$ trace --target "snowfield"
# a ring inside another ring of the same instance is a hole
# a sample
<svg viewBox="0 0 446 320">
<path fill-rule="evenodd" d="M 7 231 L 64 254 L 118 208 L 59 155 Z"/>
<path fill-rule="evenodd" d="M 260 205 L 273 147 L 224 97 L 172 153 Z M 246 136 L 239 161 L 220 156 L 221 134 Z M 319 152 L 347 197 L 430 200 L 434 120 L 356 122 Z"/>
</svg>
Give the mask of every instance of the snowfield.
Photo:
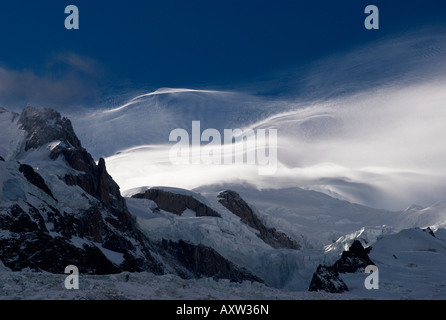
<svg viewBox="0 0 446 320">
<path fill-rule="evenodd" d="M 319 264 L 331 265 L 338 259 L 343 250 L 347 250 L 354 240 L 358 239 L 366 246 L 372 246 L 370 257 L 377 265 L 380 272 L 381 286 L 379 290 L 368 290 L 364 288 L 365 273 L 341 275 L 350 290 L 343 298 L 360 298 L 393 299 L 411 298 L 418 299 L 446 297 L 446 277 L 441 275 L 446 264 L 446 243 L 443 239 L 446 230 L 438 227 L 444 225 L 446 215 L 443 206 L 439 203 L 428 208 L 414 207 L 402 212 L 393 212 L 369 208 L 334 199 L 316 192 L 296 189 L 274 190 L 261 190 L 245 185 L 220 185 L 200 188 L 195 190 L 195 195 L 192 191 L 164 188 L 203 199 L 221 214 L 222 218 L 210 217 L 196 217 L 190 213 L 180 216 L 167 212 L 155 211 L 156 205 L 152 200 L 142 199 L 126 198 L 129 209 L 136 218 L 139 226 L 150 239 L 160 239 L 183 240 L 212 247 L 228 259 L 246 268 L 263 279 L 268 286 L 295 293 L 302 298 L 314 297 L 306 293 L 313 273 Z M 241 224 L 239 218 L 228 211 L 217 200 L 217 192 L 226 188 L 237 190 L 242 197 L 255 204 L 256 211 L 267 225 L 287 232 L 304 245 L 303 250 L 273 249 L 260 240 L 248 226 Z M 434 237 L 420 228 L 431 227 L 440 236 Z M 328 296 L 332 298 L 340 298 L 339 295 Z M 143 188 L 129 194 L 148 189 Z M 359 227 L 364 224 L 369 226 Z"/>
<path fill-rule="evenodd" d="M 11 272 L 0 264 L 0 299 L 67 300 L 117 300 L 121 299 L 144 300 L 246 300 L 332 299 L 336 300 L 343 299 L 370 299 L 385 300 L 406 299 L 429 300 L 446 299 L 446 277 L 443 272 L 446 261 L 446 242 L 431 235 L 427 232 L 420 229 L 408 229 L 396 234 L 384 236 L 376 242 L 370 254 L 371 259 L 375 262 L 379 270 L 379 290 L 366 290 L 363 283 L 368 275 L 360 272 L 353 274 L 340 274 L 342 278 L 349 288 L 349 292 L 333 294 L 322 292 L 294 291 L 274 288 L 255 282 L 246 281 L 239 283 L 222 280 L 217 281 L 209 278 L 186 280 L 174 275 L 156 276 L 150 273 L 133 273 L 125 272 L 113 275 L 94 276 L 81 274 L 79 278 L 79 290 L 68 290 L 64 288 L 65 275 L 29 272 Z"/>
<path fill-rule="evenodd" d="M 66 275 L 60 275 L 25 272 L 12 272 L 0 271 L 0 299 L 17 300 L 128 300 L 248 300 L 279 300 L 302 299 L 337 299 L 341 298 L 324 293 L 294 292 L 272 288 L 255 282 L 234 283 L 227 280 L 216 281 L 209 278 L 194 280 L 185 280 L 173 275 L 156 276 L 150 273 L 131 273 L 127 272 L 115 275 L 95 276 L 88 275 L 80 276 L 79 290 L 68 290 L 64 288 L 64 282 Z"/>
<path fill-rule="evenodd" d="M 119 184 L 129 210 L 140 230 L 155 244 L 163 240 L 182 241 L 212 248 L 224 258 L 262 279 L 266 284 L 247 281 L 239 283 L 209 278 L 184 279 L 175 274 L 155 275 L 149 272 L 115 274 L 98 276 L 80 274 L 80 290 L 66 290 L 63 285 L 66 275 L 25 271 L 13 272 L 0 263 L 0 299 L 9 299 L 291 299 L 446 299 L 446 207 L 442 166 L 443 139 L 436 137 L 432 148 L 425 143 L 443 124 L 438 102 L 445 99 L 438 83 L 427 88 L 423 85 L 383 92 L 380 98 L 365 102 L 359 110 L 372 110 L 371 106 L 383 102 L 370 116 L 379 120 L 380 132 L 369 135 L 371 127 L 363 126 L 363 114 L 354 109 L 358 97 L 287 110 L 278 102 L 278 114 L 270 115 L 264 104 L 249 104 L 249 108 L 240 108 L 251 99 L 243 95 L 212 91 L 182 90 L 163 90 L 139 96 L 119 108 L 78 116 L 74 121 L 86 146 L 96 156 L 104 156 L 109 173 Z M 19 126 L 17 115 L 0 109 L 0 155 L 7 161 L 0 161 L 0 209 L 18 204 L 25 209 L 54 207 L 62 212 L 73 213 L 88 206 L 94 199 L 84 194 L 80 186 L 69 186 L 60 179 L 67 174 L 79 175 L 62 157 L 50 161 L 49 153 L 63 142 L 56 139 L 36 149 L 24 151 L 25 133 Z M 171 166 L 166 153 L 170 147 L 165 140 L 172 128 L 185 128 L 200 114 L 207 126 L 223 130 L 227 127 L 256 128 L 280 127 L 279 164 L 278 174 L 273 177 L 259 177 L 255 167 L 233 166 Z M 371 249 L 369 256 L 379 269 L 379 290 L 367 290 L 364 285 L 367 274 L 361 273 L 339 275 L 350 290 L 341 294 L 307 291 L 318 265 L 332 265 L 356 238 Z M 281 232 L 300 245 L 300 250 L 274 248 L 260 238 L 257 230 L 245 223 L 218 201 L 218 193 L 225 190 L 232 190 L 238 193 L 265 226 Z M 152 185 L 164 191 L 194 198 L 214 210 L 221 216 L 197 216 L 193 210 L 187 209 L 180 215 L 161 210 L 153 200 L 130 198 L 134 194 L 146 191 Z M 417 131 L 433 127 L 417 140 L 418 147 L 408 146 L 393 150 L 401 142 L 390 123 L 401 126 L 415 122 L 411 114 L 417 114 L 420 98 L 415 99 L 411 89 L 416 93 L 426 90 L 430 97 L 423 106 L 428 114 Z M 17 161 L 31 166 L 44 180 L 53 193 L 54 199 L 19 174 Z M 117 266 L 124 262 L 124 255 L 97 245 L 106 258 Z M 424 162 L 424 155 L 432 158 L 438 177 L 420 167 Z M 88 240 L 76 237 L 67 240 L 79 248 Z M 50 223 L 45 223 L 51 237 L 60 236 Z M 0 239 L 12 237 L 9 230 L 0 230 Z M 401 159 L 406 167 L 398 169 L 388 164 L 400 163 Z M 404 107 L 414 112 L 399 117 Z M 372 154 L 377 146 L 382 146 L 380 154 Z M 216 102 L 211 108 L 205 108 L 210 101 Z M 230 102 L 235 102 L 230 108 L 223 108 Z M 393 138 L 388 141 L 384 138 L 385 134 Z M 183 105 L 193 109 L 183 111 Z M 395 210 L 403 204 L 409 207 Z M 391 108 L 396 113 L 386 113 Z"/>
</svg>

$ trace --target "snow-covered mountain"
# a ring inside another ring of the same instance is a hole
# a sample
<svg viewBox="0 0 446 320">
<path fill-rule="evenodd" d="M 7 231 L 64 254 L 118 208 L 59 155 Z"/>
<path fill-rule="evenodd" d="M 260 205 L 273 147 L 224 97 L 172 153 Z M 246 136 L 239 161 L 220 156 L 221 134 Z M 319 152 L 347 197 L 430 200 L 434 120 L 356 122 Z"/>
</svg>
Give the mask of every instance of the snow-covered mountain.
<svg viewBox="0 0 446 320">
<path fill-rule="evenodd" d="M 28 108 L 19 114 L 1 109 L 0 116 L 2 139 L 0 143 L 1 270 L 4 287 L 0 293 L 5 298 L 20 295 L 10 284 L 17 283 L 17 271 L 30 284 L 22 298 L 39 297 L 36 287 L 40 280 L 45 283 L 47 296 L 67 298 L 124 297 L 135 298 L 136 293 L 147 298 L 213 297 L 218 298 L 239 297 L 242 290 L 245 298 L 363 298 L 445 298 L 440 270 L 446 255 L 445 243 L 446 205 L 441 201 L 427 207 L 413 205 L 402 211 L 378 209 L 334 198 L 326 194 L 297 187 L 263 188 L 247 183 L 226 183 L 203 185 L 189 190 L 176 187 L 157 186 L 132 188 L 123 192 L 108 173 L 108 161 L 101 158 L 96 163 L 77 137 L 69 120 L 52 110 Z M 336 263 L 356 241 L 368 249 L 370 260 L 380 269 L 381 290 L 366 290 L 363 285 L 365 275 L 360 268 L 354 273 L 338 274 L 348 289 L 342 296 L 319 291 L 308 292 L 314 273 Z M 57 277 L 68 264 L 77 264 L 83 274 L 90 274 L 83 285 L 98 283 L 97 290 L 87 295 L 81 292 L 76 295 L 61 292 Z M 143 293 L 142 280 L 155 289 Z M 162 281 L 169 281 L 165 290 L 159 288 Z M 208 288 L 200 294 L 197 287 Z M 422 280 L 411 281 L 413 275 Z M 42 274 L 35 271 L 46 271 L 52 274 Z M 109 274 L 99 279 L 97 274 Z M 421 230 L 428 227 L 435 232 Z"/>
<path fill-rule="evenodd" d="M 142 54 L 145 59 L 132 61 L 133 71 L 113 63 L 125 60 L 116 49 L 113 57 L 105 51 L 90 57 L 56 47 L 56 52 L 5 56 L 0 65 L 0 100 L 17 108 L 23 101 L 58 109 L 27 107 L 14 113 L 0 107 L 0 299 L 446 299 L 446 147 L 444 136 L 446 113 L 446 35 L 439 13 L 427 18 L 423 3 L 401 7 L 396 4 L 379 6 L 384 28 L 361 34 L 361 10 L 341 22 L 344 26 L 356 24 L 344 41 L 321 41 L 322 25 L 312 37 L 290 41 L 286 33 L 268 32 L 275 41 L 255 41 L 266 50 L 240 73 L 235 68 L 256 52 L 246 49 L 243 25 L 256 32 L 247 19 L 233 28 L 242 47 L 223 51 L 239 61 L 214 77 L 211 70 L 203 70 L 192 51 L 182 56 L 190 68 L 169 67 L 170 81 L 150 67 L 154 60 L 132 46 L 118 46 L 133 56 Z M 69 265 L 80 268 L 80 290 L 64 289 L 65 267 Z M 387 28 L 391 6 L 403 17 L 417 7 L 422 14 L 412 25 L 395 21 Z M 186 161 L 171 160 L 180 139 L 187 146 Z M 157 83 L 177 85 L 183 80 L 197 88 L 149 88 Z M 372 268 L 375 290 L 366 287 L 367 269 Z M 212 28 L 202 33 L 200 22 L 194 31 L 198 36 L 213 37 Z M 297 40 L 306 44 L 302 55 L 294 56 Z M 242 159 L 234 163 L 206 161 L 211 155 L 218 160 Z M 259 161 L 262 151 L 272 170 L 265 174 L 265 161 Z M 332 24 L 335 15 L 327 11 L 321 17 Z M 250 78 L 241 79 L 255 65 L 260 67 Z M 173 38 L 159 33 L 158 39 L 167 39 L 169 49 Z M 211 14 L 209 21 L 223 27 Z M 184 43 L 196 44 L 186 35 Z M 347 310 L 340 310 L 341 314 L 354 315 Z M 126 35 L 127 44 L 135 43 Z M 271 142 L 269 150 L 262 142 Z"/>
<path fill-rule="evenodd" d="M 30 270 L 63 273 L 67 265 L 76 265 L 81 273 L 94 274 L 110 274 L 125 271 L 149 271 L 155 274 L 173 273 L 185 278 L 206 276 L 240 281 L 244 280 L 261 281 L 246 270 L 240 268 L 224 258 L 211 248 L 182 242 L 153 242 L 139 230 L 127 207 L 125 199 L 121 196 L 119 187 L 107 173 L 105 162 L 101 157 L 97 165 L 76 136 L 69 120 L 53 110 L 28 107 L 19 114 L 0 109 L 0 116 L 2 125 L 0 186 L 0 227 L 1 233 L 0 259 L 5 267 L 13 271 Z"/>
</svg>

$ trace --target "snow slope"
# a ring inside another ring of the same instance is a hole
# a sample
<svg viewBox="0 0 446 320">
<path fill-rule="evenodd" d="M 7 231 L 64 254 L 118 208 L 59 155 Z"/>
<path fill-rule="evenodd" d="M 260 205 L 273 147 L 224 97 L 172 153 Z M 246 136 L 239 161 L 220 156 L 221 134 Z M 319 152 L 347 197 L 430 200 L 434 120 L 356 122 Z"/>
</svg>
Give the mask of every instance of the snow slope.
<svg viewBox="0 0 446 320">
<path fill-rule="evenodd" d="M 129 211 L 136 217 L 138 226 L 150 239 L 159 240 L 165 239 L 174 241 L 183 240 L 195 244 L 202 244 L 213 248 L 227 259 L 247 269 L 265 281 L 269 286 L 297 290 L 305 290 L 309 283 L 308 279 L 317 264 L 323 262 L 325 258 L 322 250 L 302 251 L 287 249 L 274 249 L 265 243 L 256 235 L 257 231 L 240 222 L 240 218 L 229 212 L 221 205 L 212 207 L 220 213 L 223 217 L 197 217 L 192 214 L 179 216 L 162 210 L 155 212 L 151 209 L 153 202 L 146 199 L 126 198 Z"/>
<path fill-rule="evenodd" d="M 167 275 L 157 276 L 147 272 L 137 273 L 126 272 L 115 275 L 92 276 L 88 275 L 80 275 L 79 282 L 79 290 L 65 290 L 64 281 L 67 275 L 59 275 L 27 272 L 17 273 L 5 271 L 0 271 L 0 300 L 116 300 L 217 300 L 283 300 L 306 299 L 335 299 L 339 298 L 325 293 L 295 292 L 276 289 L 254 282 L 236 283 L 224 280 L 215 281 L 209 278 L 186 280 L 174 275 Z"/>
<path fill-rule="evenodd" d="M 446 241 L 434 237 L 420 229 L 408 229 L 395 234 L 382 237 L 375 243 L 369 256 L 377 265 L 379 272 L 379 290 L 368 290 L 363 286 L 367 275 L 362 273 L 340 274 L 350 291 L 340 294 L 332 294 L 324 292 L 292 291 L 268 287 L 255 282 L 232 283 L 226 280 L 216 281 L 208 278 L 185 280 L 173 275 L 156 276 L 150 273 L 132 273 L 126 272 L 113 275 L 94 276 L 81 274 L 79 280 L 80 290 L 65 290 L 64 285 L 65 276 L 46 273 L 20 272 L 11 272 L 0 265 L 0 299 L 32 299 L 43 300 L 47 299 L 70 300 L 114 300 L 125 299 L 144 300 L 169 299 L 196 300 L 200 299 L 239 300 L 247 300 L 330 299 L 416 299 L 423 300 L 444 299 L 446 295 L 446 279 L 443 268 L 446 262 Z"/>
<path fill-rule="evenodd" d="M 446 263 L 446 242 L 420 229 L 405 229 L 396 234 L 383 236 L 373 245 L 369 256 L 379 269 L 379 290 L 366 290 L 364 284 L 365 274 L 344 274 L 342 277 L 351 291 L 360 296 L 378 299 L 444 299 L 446 295 L 446 277 L 444 273 L 444 267 Z"/>
<path fill-rule="evenodd" d="M 253 186 L 232 184 L 201 187 L 193 191 L 171 188 L 163 189 L 193 196 L 208 204 L 223 217 L 196 217 L 193 213 L 181 216 L 163 211 L 155 211 L 156 205 L 152 200 L 142 199 L 126 198 L 130 212 L 136 217 L 139 227 L 152 239 L 186 240 L 195 244 L 203 244 L 211 247 L 228 259 L 246 268 L 264 280 L 270 286 L 287 290 L 302 291 L 307 290 L 313 273 L 318 264 L 331 265 L 355 239 L 359 239 L 368 246 L 373 246 L 381 237 L 394 234 L 407 228 L 444 225 L 446 213 L 439 205 L 429 210 L 421 208 L 412 211 L 396 212 L 375 209 L 335 199 L 321 193 L 296 188 L 259 190 Z M 227 189 L 236 191 L 252 206 L 256 213 L 265 224 L 285 233 L 303 246 L 302 250 L 274 249 L 267 245 L 256 236 L 256 231 L 241 223 L 239 218 L 230 212 L 217 201 L 218 192 Z M 132 190 L 127 196 L 144 191 L 146 187 Z"/>
<path fill-rule="evenodd" d="M 181 216 L 156 209 L 156 204 L 150 200 L 129 198 L 133 193 L 145 191 L 146 187 L 139 187 L 125 192 L 128 208 L 135 218 L 140 229 L 152 240 L 182 240 L 212 247 L 224 257 L 263 279 L 272 288 L 265 291 L 265 296 L 280 288 L 279 298 L 295 297 L 310 298 L 319 297 L 306 292 L 313 273 L 319 264 L 331 265 L 355 238 L 373 247 L 371 257 L 389 278 L 383 280 L 383 290 L 378 293 L 362 289 L 363 274 L 345 275 L 345 282 L 352 289 L 341 298 L 367 297 L 384 298 L 417 297 L 428 296 L 436 298 L 445 296 L 442 281 L 438 286 L 435 279 L 441 276 L 439 266 L 444 265 L 444 252 L 442 236 L 446 222 L 446 206 L 444 202 L 439 202 L 427 207 L 413 205 L 403 211 L 392 211 L 368 207 L 331 197 L 326 194 L 296 187 L 273 187 L 265 188 L 244 183 L 226 183 L 200 186 L 192 190 L 186 190 L 176 187 L 158 187 L 167 191 L 192 196 L 216 210 L 222 217 L 196 217 L 190 209 Z M 22 176 L 17 176 L 17 164 L 13 161 L 0 162 L 0 177 L 2 206 L 26 199 L 29 203 L 38 205 L 37 197 L 44 199 L 48 204 L 69 213 L 88 205 L 88 198 L 82 196 L 82 192 L 73 192 L 72 187 L 60 183 L 60 176 L 68 172 L 74 175 L 79 174 L 60 159 L 48 161 L 48 154 L 62 142 L 53 141 L 31 152 L 23 151 L 24 136 L 11 114 L 0 113 L 7 139 L 0 144 L 5 155 L 32 165 L 42 176 L 59 201 L 56 202 L 38 188 L 26 182 Z M 239 218 L 230 212 L 218 202 L 217 194 L 226 188 L 238 192 L 250 205 L 266 226 L 282 231 L 303 246 L 303 250 L 273 249 L 257 236 L 257 231 L 240 222 Z M 130 286 L 116 295 L 112 293 L 123 279 L 118 276 L 106 276 L 102 278 L 89 278 L 92 283 L 99 282 L 100 292 L 78 296 L 61 296 L 73 298 L 115 297 L 134 296 Z M 204 285 L 201 279 L 186 283 L 172 275 L 172 293 L 157 292 L 162 296 L 181 297 L 176 292 L 179 285 L 190 285 L 190 290 L 185 291 L 185 295 L 197 296 L 197 286 Z M 210 281 L 210 296 L 228 298 L 226 291 L 234 285 Z M 10 284 L 18 275 L 2 268 L 5 275 L 5 295 L 15 294 L 18 290 Z M 19 276 L 30 281 L 30 290 L 22 296 L 38 296 L 33 285 L 40 276 L 24 273 Z M 98 245 L 99 249 L 113 262 L 119 264 L 123 257 Z M 429 226 L 440 234 L 437 239 L 420 230 L 407 229 Z M 260 287 L 256 284 L 247 284 L 242 288 L 254 297 L 260 297 L 253 292 Z M 412 284 L 409 279 L 413 275 L 426 281 L 427 288 L 420 288 L 421 280 Z M 150 275 L 141 275 L 142 279 L 156 285 L 160 279 Z M 50 288 L 48 298 L 57 294 Z M 134 285 L 134 293 L 143 289 Z M 72 238 L 72 242 L 75 246 L 79 239 Z M 230 291 L 237 297 L 237 293 Z"/>
<path fill-rule="evenodd" d="M 0 140 L 0 155 L 6 160 L 11 158 L 18 152 L 19 152 L 18 148 L 25 137 L 25 132 L 19 128 L 18 123 L 19 115 L 8 111 L 0 107 L 0 125 L 2 136 Z"/>
</svg>

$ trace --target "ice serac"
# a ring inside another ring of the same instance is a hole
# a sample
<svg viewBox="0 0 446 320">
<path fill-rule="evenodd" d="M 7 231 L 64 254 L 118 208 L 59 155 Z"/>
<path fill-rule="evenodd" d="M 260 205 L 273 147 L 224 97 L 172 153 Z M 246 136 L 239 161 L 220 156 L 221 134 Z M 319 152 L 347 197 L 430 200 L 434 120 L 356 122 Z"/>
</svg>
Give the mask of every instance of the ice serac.
<svg viewBox="0 0 446 320">
<path fill-rule="evenodd" d="M 298 243 L 290 238 L 282 232 L 278 231 L 274 228 L 270 228 L 266 227 L 252 209 L 241 197 L 237 192 L 230 190 L 226 190 L 218 193 L 219 202 L 234 214 L 241 218 L 241 222 L 259 231 L 258 236 L 260 238 L 266 243 L 275 248 L 279 248 L 300 249 L 301 247 Z"/>
<path fill-rule="evenodd" d="M 197 217 L 207 216 L 222 217 L 216 211 L 194 197 L 190 195 L 173 192 L 166 190 L 155 188 L 150 188 L 143 193 L 139 193 L 132 195 L 132 198 L 144 199 L 148 199 L 153 201 L 157 204 L 160 209 L 176 214 L 181 216 L 185 210 L 189 209 L 195 212 Z"/>
</svg>

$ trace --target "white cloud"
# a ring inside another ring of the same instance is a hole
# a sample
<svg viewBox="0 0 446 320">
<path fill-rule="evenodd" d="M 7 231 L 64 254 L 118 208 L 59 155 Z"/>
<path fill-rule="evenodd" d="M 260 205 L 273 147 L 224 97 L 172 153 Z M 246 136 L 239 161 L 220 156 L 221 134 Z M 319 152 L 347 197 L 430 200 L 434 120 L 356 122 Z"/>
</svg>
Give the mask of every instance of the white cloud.
<svg viewBox="0 0 446 320">
<path fill-rule="evenodd" d="M 340 55 L 331 56 L 312 64 L 312 70 L 299 78 L 301 87 L 309 91 L 305 98 L 275 99 L 224 92 L 183 89 L 167 89 L 137 96 L 119 108 L 116 113 L 101 114 L 98 134 L 87 136 L 87 141 L 112 135 L 114 146 L 109 147 L 97 140 L 95 144 L 107 158 L 107 167 L 123 190 L 146 185 L 164 185 L 187 188 L 194 188 L 202 185 L 245 181 L 262 188 L 276 188 L 298 186 L 319 190 L 340 198 L 376 207 L 403 209 L 413 203 L 428 205 L 446 197 L 446 145 L 444 141 L 446 86 L 446 42 L 443 34 L 423 32 L 380 41 L 370 46 Z M 169 151 L 172 145 L 168 143 L 169 131 L 178 128 L 190 129 L 192 120 L 202 120 L 202 128 L 231 129 L 278 129 L 278 169 L 273 176 L 260 176 L 256 167 L 244 165 L 173 165 L 169 160 Z M 112 156 L 117 145 L 122 145 L 122 141 L 138 146 L 151 145 L 140 149 L 122 150 L 121 154 Z M 85 131 L 89 127 L 88 116 L 78 123 Z M 121 125 L 106 126 L 107 122 Z"/>
<path fill-rule="evenodd" d="M 444 122 L 446 118 L 444 103 L 446 99 L 446 81 L 435 80 L 416 85 L 393 86 L 304 106 L 296 104 L 290 107 L 291 111 L 277 114 L 244 128 L 252 130 L 274 128 L 278 129 L 278 170 L 273 176 L 260 176 L 257 167 L 242 164 L 234 165 L 172 165 L 168 153 L 173 144 L 160 144 L 131 149 L 106 159 L 108 168 L 123 190 L 144 185 L 164 185 L 187 188 L 194 188 L 206 184 L 237 182 L 249 182 L 261 188 L 275 188 L 297 186 L 311 188 L 342 198 L 372 206 L 394 209 L 403 209 L 413 203 L 427 205 L 443 198 L 446 191 L 446 145 L 444 141 Z"/>
</svg>

